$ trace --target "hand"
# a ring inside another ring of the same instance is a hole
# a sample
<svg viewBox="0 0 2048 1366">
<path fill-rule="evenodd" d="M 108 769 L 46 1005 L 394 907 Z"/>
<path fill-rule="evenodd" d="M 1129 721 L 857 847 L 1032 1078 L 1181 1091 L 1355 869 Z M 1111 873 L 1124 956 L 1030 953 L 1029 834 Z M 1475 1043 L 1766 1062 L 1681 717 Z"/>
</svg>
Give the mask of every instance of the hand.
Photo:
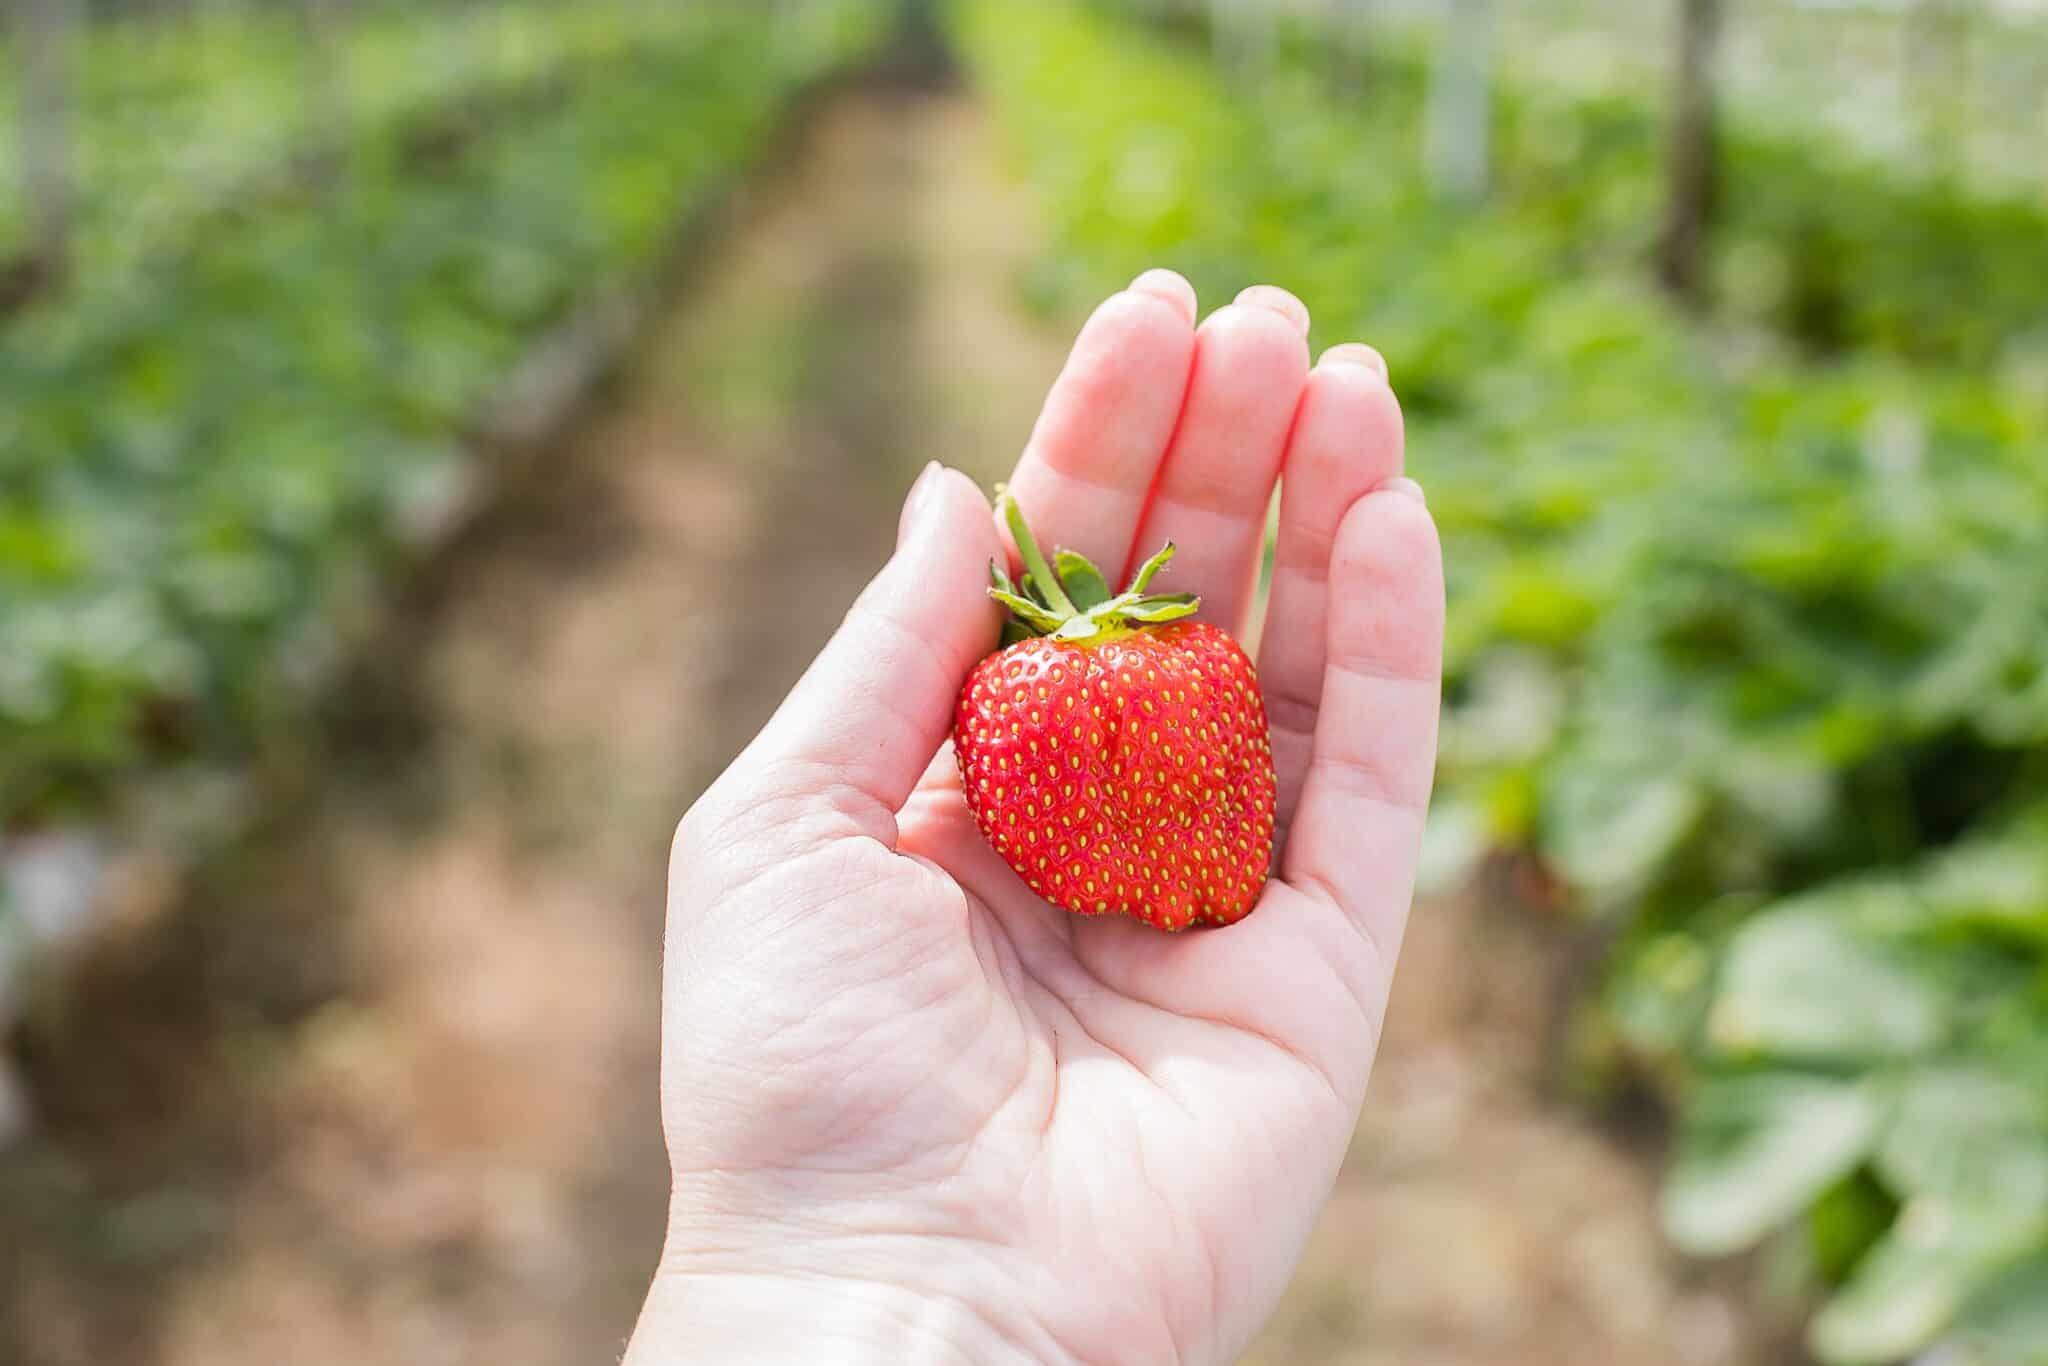
<svg viewBox="0 0 2048 1366">
<path fill-rule="evenodd" d="M 1229 928 L 1168 935 L 1124 919 L 1079 919 L 1040 901 L 981 840 L 965 807 L 946 737 L 963 677 L 996 644 L 1000 614 L 984 593 L 988 560 L 1008 551 L 984 497 L 965 476 L 932 466 L 911 491 L 894 555 L 765 729 L 682 821 L 672 855 L 664 997 L 663 1116 L 674 1175 L 669 1237 L 628 1361 L 1226 1362 L 1247 1343 L 1274 1306 L 1334 1180 L 1364 1093 L 1409 904 L 1434 758 L 1443 627 L 1438 540 L 1417 488 L 1401 477 L 1401 419 L 1377 354 L 1340 346 L 1309 368 L 1304 307 L 1285 292 L 1260 286 L 1196 327 L 1193 289 L 1157 270 L 1101 305 L 1081 334 L 1009 484 L 1043 542 L 1079 548 L 1110 573 L 1170 538 L 1182 548 L 1160 585 L 1203 594 L 1203 617 L 1245 636 L 1276 477 L 1282 486 L 1278 548 L 1258 663 L 1279 778 L 1279 868 L 1252 916 Z"/>
</svg>

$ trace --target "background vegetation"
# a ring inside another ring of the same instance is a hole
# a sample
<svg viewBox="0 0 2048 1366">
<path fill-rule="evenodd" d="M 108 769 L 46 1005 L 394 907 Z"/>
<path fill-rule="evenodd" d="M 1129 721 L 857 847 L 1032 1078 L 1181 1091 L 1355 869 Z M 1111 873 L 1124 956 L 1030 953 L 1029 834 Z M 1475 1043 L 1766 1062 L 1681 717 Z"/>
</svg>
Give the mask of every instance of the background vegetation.
<svg viewBox="0 0 2048 1366">
<path fill-rule="evenodd" d="M 84 27 L 74 126 L 83 162 L 58 253 L 35 235 L 21 199 L 0 220 L 18 231 L 15 313 L 0 326 L 0 775 L 0 829 L 101 807 L 138 768 L 232 763 L 331 654 L 336 617 L 409 537 L 437 524 L 473 475 L 478 425 L 527 346 L 570 310 L 625 285 L 762 138 L 786 95 L 873 33 L 874 6 L 817 3 L 771 27 L 733 6 L 511 3 L 357 7 L 321 26 L 285 5 L 115 18 Z"/>
</svg>

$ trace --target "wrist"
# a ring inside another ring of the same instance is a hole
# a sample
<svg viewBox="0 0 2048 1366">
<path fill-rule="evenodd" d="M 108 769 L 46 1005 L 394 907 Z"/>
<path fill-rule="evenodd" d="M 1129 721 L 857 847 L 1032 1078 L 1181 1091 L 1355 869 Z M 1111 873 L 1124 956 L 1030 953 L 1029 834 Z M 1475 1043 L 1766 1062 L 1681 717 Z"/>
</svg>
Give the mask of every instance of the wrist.
<svg viewBox="0 0 2048 1366">
<path fill-rule="evenodd" d="M 678 1272 L 665 1267 L 654 1278 L 624 1366 L 811 1361 L 842 1363 L 914 1363 L 944 1366 L 1041 1360 L 959 1303 L 893 1285 L 829 1275 L 794 1276 L 787 1273 Z"/>
<path fill-rule="evenodd" d="M 936 1366 L 1063 1362 L 1069 1358 L 981 1256 L 966 1253 L 943 1238 L 852 1236 L 810 1230 L 770 1239 L 758 1223 L 741 1226 L 736 1237 L 716 1229 L 672 1226 L 624 1366 L 807 1361 L 899 1363 Z"/>
</svg>

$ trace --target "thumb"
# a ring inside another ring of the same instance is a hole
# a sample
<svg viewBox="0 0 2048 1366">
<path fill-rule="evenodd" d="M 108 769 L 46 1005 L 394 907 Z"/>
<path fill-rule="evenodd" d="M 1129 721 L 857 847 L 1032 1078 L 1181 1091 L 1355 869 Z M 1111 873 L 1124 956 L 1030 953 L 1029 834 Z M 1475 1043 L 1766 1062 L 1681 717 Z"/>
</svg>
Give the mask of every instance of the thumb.
<svg viewBox="0 0 2048 1366">
<path fill-rule="evenodd" d="M 959 688 L 967 673 L 997 642 L 1001 610 L 985 593 L 990 559 L 1001 553 L 987 499 L 969 478 L 934 462 L 915 481 L 902 512 L 896 551 L 851 607 L 839 629 L 734 768 L 743 785 L 768 798 L 803 798 L 821 816 L 852 821 L 853 833 L 870 833 L 894 847 L 894 813 L 903 805 L 950 729 Z"/>
</svg>

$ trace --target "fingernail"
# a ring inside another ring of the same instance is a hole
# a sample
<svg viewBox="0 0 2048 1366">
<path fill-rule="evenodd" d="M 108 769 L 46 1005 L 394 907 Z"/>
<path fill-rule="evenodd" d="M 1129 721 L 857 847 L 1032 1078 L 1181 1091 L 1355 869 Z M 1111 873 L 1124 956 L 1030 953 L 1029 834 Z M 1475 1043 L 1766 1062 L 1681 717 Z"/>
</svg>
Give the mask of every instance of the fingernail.
<svg viewBox="0 0 2048 1366">
<path fill-rule="evenodd" d="M 943 468 L 937 460 L 928 462 L 910 488 L 899 520 L 898 545 L 903 543 L 931 508 Z"/>
<path fill-rule="evenodd" d="M 1306 336 L 1310 328 L 1310 317 L 1306 306 L 1288 291 L 1270 285 L 1254 285 L 1240 292 L 1234 302 L 1243 305 L 1267 308 L 1287 318 L 1302 335 Z"/>
<path fill-rule="evenodd" d="M 1383 380 L 1388 378 L 1387 364 L 1383 356 L 1374 348 L 1366 344 L 1353 342 L 1334 346 L 1325 351 L 1319 359 L 1319 364 L 1340 364 L 1360 366 L 1374 370 Z"/>
<path fill-rule="evenodd" d="M 1381 490 L 1397 493 L 1411 498 L 1419 504 L 1426 504 L 1426 498 L 1423 490 L 1419 483 L 1410 477 L 1398 476 L 1387 480 L 1380 486 Z"/>
<path fill-rule="evenodd" d="M 1143 272 L 1132 281 L 1128 288 L 1132 292 L 1147 294 L 1165 301 L 1192 326 L 1197 312 L 1197 297 L 1193 286 L 1177 272 L 1162 268 L 1155 268 Z"/>
</svg>

